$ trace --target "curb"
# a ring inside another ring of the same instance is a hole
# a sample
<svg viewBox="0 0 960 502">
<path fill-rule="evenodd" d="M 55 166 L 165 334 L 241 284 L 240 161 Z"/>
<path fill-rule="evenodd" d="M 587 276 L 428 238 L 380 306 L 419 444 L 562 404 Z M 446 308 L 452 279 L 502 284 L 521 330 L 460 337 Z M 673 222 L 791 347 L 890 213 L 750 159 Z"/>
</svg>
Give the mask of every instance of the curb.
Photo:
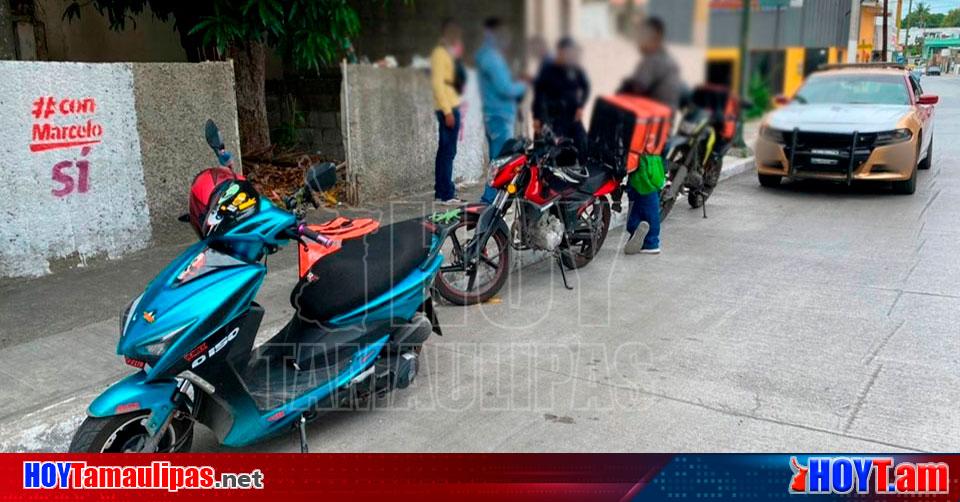
<svg viewBox="0 0 960 502">
<path fill-rule="evenodd" d="M 745 172 L 750 171 L 754 168 L 754 156 L 738 159 L 724 167 L 719 178 L 721 181 L 731 177 L 736 176 Z"/>
</svg>

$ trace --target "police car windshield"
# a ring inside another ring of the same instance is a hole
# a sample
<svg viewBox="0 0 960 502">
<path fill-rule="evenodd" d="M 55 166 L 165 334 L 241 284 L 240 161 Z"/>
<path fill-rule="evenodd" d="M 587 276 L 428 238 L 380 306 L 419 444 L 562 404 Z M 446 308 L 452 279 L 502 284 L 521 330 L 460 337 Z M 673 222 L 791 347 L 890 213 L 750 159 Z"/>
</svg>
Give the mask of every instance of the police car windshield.
<svg viewBox="0 0 960 502">
<path fill-rule="evenodd" d="M 853 73 L 849 74 L 824 74 L 811 76 L 798 92 L 795 100 L 802 104 L 866 104 L 909 105 L 910 103 L 905 80 L 903 76 L 894 74 L 876 74 Z"/>
</svg>

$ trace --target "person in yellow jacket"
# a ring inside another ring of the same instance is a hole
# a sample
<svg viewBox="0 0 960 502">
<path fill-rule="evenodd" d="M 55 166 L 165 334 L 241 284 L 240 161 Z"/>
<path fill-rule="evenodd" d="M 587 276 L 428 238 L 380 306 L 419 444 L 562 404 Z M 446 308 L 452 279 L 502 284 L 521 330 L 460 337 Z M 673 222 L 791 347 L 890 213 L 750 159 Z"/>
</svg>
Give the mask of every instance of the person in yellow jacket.
<svg viewBox="0 0 960 502">
<path fill-rule="evenodd" d="M 459 108 L 465 74 L 462 66 L 458 61 L 462 53 L 462 30 L 458 23 L 452 19 L 445 19 L 441 26 L 441 37 L 430 58 L 431 72 L 431 81 L 437 118 L 439 125 L 439 138 L 435 164 L 435 200 L 447 205 L 458 205 L 462 202 L 456 198 L 456 188 L 452 180 L 454 159 L 456 155 L 457 145 L 461 123 Z"/>
</svg>

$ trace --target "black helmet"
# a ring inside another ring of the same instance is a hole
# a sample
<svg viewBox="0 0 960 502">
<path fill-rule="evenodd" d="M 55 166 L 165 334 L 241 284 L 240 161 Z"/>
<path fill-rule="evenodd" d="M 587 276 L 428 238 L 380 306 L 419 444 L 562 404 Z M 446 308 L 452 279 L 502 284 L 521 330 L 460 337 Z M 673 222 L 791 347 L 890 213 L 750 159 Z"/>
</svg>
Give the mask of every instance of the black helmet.
<svg viewBox="0 0 960 502">
<path fill-rule="evenodd" d="M 553 148 L 550 156 L 549 165 L 551 173 L 561 180 L 571 184 L 578 185 L 584 182 L 588 178 L 589 173 L 585 166 L 581 165 L 579 161 L 579 152 L 577 148 L 572 145 L 572 142 L 562 142 L 561 144 Z"/>
</svg>

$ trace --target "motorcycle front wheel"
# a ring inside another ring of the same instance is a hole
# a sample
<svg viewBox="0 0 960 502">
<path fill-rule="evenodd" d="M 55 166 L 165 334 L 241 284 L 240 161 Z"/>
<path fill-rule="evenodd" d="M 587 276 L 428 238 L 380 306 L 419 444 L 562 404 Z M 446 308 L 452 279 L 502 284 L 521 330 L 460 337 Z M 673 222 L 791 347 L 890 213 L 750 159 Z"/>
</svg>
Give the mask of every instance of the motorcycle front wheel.
<svg viewBox="0 0 960 502">
<path fill-rule="evenodd" d="M 150 414 L 149 409 L 106 417 L 86 417 L 73 437 L 68 451 L 72 453 L 142 453 L 148 435 L 145 424 Z M 193 422 L 188 419 L 174 419 L 157 445 L 157 453 L 174 453 L 189 452 L 193 441 Z"/>
<path fill-rule="evenodd" d="M 470 267 L 464 258 L 464 250 L 476 237 L 476 221 L 462 220 L 453 227 L 441 249 L 444 259 L 435 280 L 435 288 L 442 298 L 456 305 L 472 305 L 485 302 L 498 293 L 505 283 L 510 265 L 510 237 L 504 229 L 505 225 L 497 225 L 481 253 L 480 259 L 476 265 Z"/>
<path fill-rule="evenodd" d="M 671 169 L 667 176 L 666 184 L 664 188 L 661 192 L 660 205 L 660 216 L 661 222 L 665 220 L 671 211 L 677 200 L 684 184 L 688 170 L 687 166 L 681 164 L 675 169 Z"/>
</svg>

